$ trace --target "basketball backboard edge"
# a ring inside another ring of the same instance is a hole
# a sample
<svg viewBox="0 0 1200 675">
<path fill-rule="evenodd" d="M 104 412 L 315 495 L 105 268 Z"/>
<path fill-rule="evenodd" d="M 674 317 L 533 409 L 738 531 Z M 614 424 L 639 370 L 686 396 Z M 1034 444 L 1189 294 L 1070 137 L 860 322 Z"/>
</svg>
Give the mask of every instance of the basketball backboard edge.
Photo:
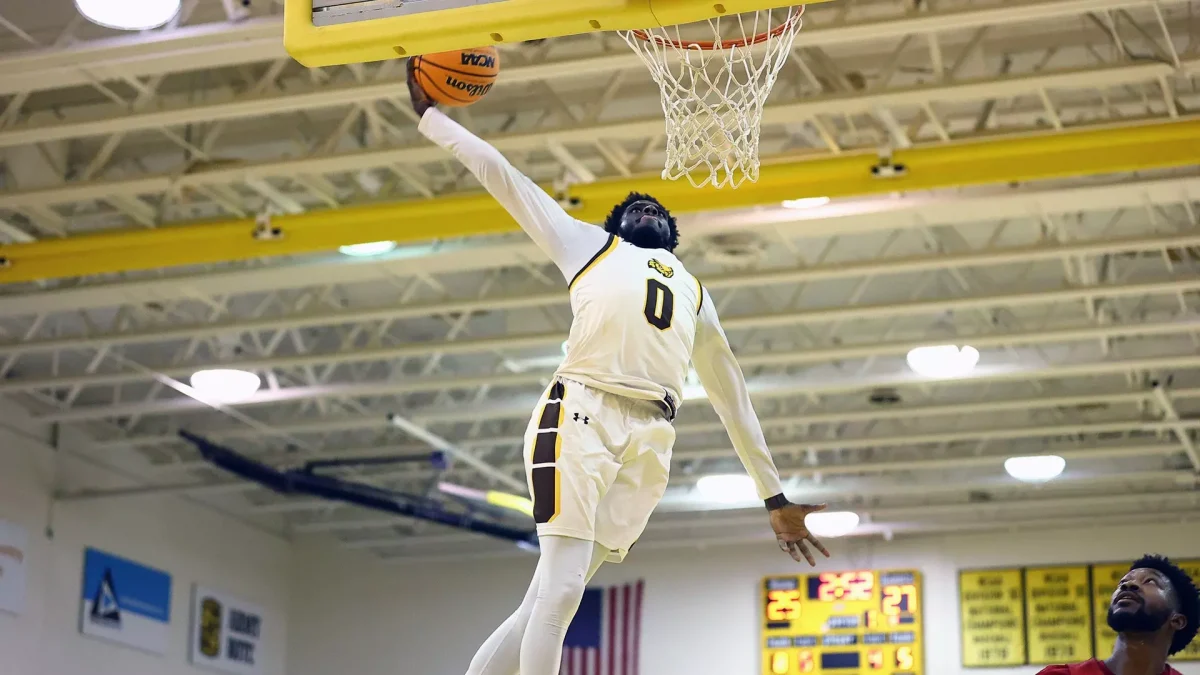
<svg viewBox="0 0 1200 675">
<path fill-rule="evenodd" d="M 783 7 L 797 3 L 778 0 L 568 0 L 426 0 L 402 2 L 394 0 L 285 0 L 285 48 L 294 59 L 311 68 L 375 61 L 482 46 L 594 32 L 648 28 L 696 22 L 719 16 Z"/>
</svg>

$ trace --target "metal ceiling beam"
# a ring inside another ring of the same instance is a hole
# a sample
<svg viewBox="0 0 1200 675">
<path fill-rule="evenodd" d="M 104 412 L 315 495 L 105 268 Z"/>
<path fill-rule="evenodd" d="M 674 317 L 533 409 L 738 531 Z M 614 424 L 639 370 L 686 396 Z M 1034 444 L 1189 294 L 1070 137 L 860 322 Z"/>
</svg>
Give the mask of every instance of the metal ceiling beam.
<svg viewBox="0 0 1200 675">
<path fill-rule="evenodd" d="M 913 228 L 965 224 L 985 220 L 1019 220 L 1058 214 L 1129 210 L 1132 218 L 1146 218 L 1146 204 L 1175 204 L 1200 199 L 1200 178 L 1192 176 L 1072 188 L 1042 189 L 1013 188 L 994 195 L 956 196 L 901 195 L 894 198 L 837 203 L 829 207 L 800 212 L 782 209 L 680 217 L 680 228 L 689 234 L 684 246 L 700 236 L 767 227 L 789 238 L 835 236 Z M 330 284 L 368 283 L 418 275 L 487 270 L 545 258 L 534 244 L 527 242 L 502 244 L 472 242 L 442 245 L 375 259 L 350 261 L 339 255 L 303 262 L 244 270 L 212 272 L 36 291 L 29 293 L 0 295 L 0 316 L 17 316 L 173 300 L 208 295 L 233 295 L 312 286 L 315 278 Z M 1122 251 L 1123 239 L 1093 241 L 1099 244 L 1111 242 L 1114 248 L 1062 252 L 1067 255 L 1089 255 Z M 1180 243 L 1161 239 L 1156 248 L 1172 248 Z M 1147 217 L 1146 228 L 1157 227 Z M 955 255 L 930 261 L 954 260 Z"/>
<path fill-rule="evenodd" d="M 421 317 L 531 308 L 565 303 L 568 298 L 563 292 L 557 292 L 418 304 L 403 306 L 307 313 L 259 319 L 222 321 L 208 324 L 190 324 L 123 333 L 103 333 L 73 337 L 0 344 L 0 354 L 27 354 L 66 350 L 91 351 L 113 346 L 142 344 L 224 334 L 409 319 Z M 722 317 L 722 324 L 726 330 L 755 327 L 929 314 L 1004 306 L 1008 308 L 1077 301 L 1087 299 L 1134 297 L 1195 291 L 1200 290 L 1200 277 L 1110 285 L 1093 285 L 1042 291 L 1009 293 L 870 305 L 850 305 L 762 315 Z M 758 273 L 705 278 L 705 286 L 716 291 L 761 285 Z M 513 337 L 510 346 L 540 346 L 558 344 L 563 336 L 557 333 Z M 438 344 L 419 354 L 481 349 L 469 341 L 461 341 L 452 345 Z M 945 260 L 956 256 L 938 256 L 929 263 L 953 269 L 957 264 Z M 831 278 L 820 274 L 825 266 L 819 265 L 802 270 L 818 278 Z M 870 274 L 888 275 L 888 263 L 884 263 Z M 847 278 L 859 276 L 854 270 L 841 266 Z"/>
<path fill-rule="evenodd" d="M 265 17 L 236 22 L 220 22 L 85 42 L 65 48 L 26 51 L 0 59 L 0 94 L 87 85 L 92 82 L 120 79 L 124 76 L 142 77 L 290 58 L 283 46 L 283 20 L 278 17 Z M 829 25 L 810 22 L 797 38 L 796 46 L 822 46 L 897 38 L 909 34 L 967 29 L 981 26 L 1042 21 L 1099 11 L 1153 6 L 1155 0 L 1058 0 L 1039 2 L 1016 2 L 985 9 L 971 8 L 946 12 L 926 12 L 872 21 Z M 1164 5 L 1178 4 L 1187 0 L 1158 0 Z"/>
<path fill-rule="evenodd" d="M 161 368 L 160 374 L 178 378 L 189 376 L 199 368 L 234 368 L 244 370 L 289 369 L 328 364 L 362 363 L 428 356 L 432 354 L 463 354 L 547 346 L 561 343 L 564 336 L 560 331 L 546 334 L 406 345 L 393 347 L 358 349 L 326 354 L 312 353 L 300 355 L 231 361 L 213 361 Z M 1067 343 L 1124 338 L 1200 333 L 1200 319 L 1173 319 L 1163 321 L 1092 325 L 1015 333 L 991 333 L 959 336 L 961 340 L 981 349 L 1018 345 Z M 742 367 L 831 363 L 882 356 L 897 356 L 928 343 L 930 339 L 922 337 L 874 343 L 843 345 L 831 348 L 809 348 L 761 353 L 743 353 L 737 358 Z M 205 410 L 209 407 L 200 400 L 177 399 L 110 405 L 87 405 L 34 416 L 42 422 L 64 422 L 117 417 L 180 413 L 186 410 Z M 0 393 L 128 384 L 153 380 L 147 373 L 130 372 L 62 376 L 46 378 L 13 378 L 0 382 Z M 245 407 L 306 398 L 327 398 L 332 395 L 319 386 L 269 390 L 229 407 Z M 418 380 L 355 383 L 347 386 L 384 387 L 390 393 L 412 393 L 429 390 Z M 739 329 L 780 324 L 777 315 L 742 319 Z M 339 391 L 341 386 L 329 385 L 328 390 Z"/>
<path fill-rule="evenodd" d="M 261 397 L 277 402 L 292 400 L 331 398 L 357 398 L 361 396 L 380 396 L 452 389 L 471 389 L 481 387 L 544 387 L 550 371 L 506 375 L 414 377 L 407 381 L 358 383 L 319 387 L 300 387 Z M 969 375 L 955 379 L 955 383 L 976 383 L 1127 374 L 1138 371 L 1155 371 L 1161 369 L 1200 368 L 1200 356 L 1182 354 L 1164 357 L 1102 360 L 1087 362 L 1037 365 L 1008 365 L 980 366 Z M 796 395 L 822 395 L 856 392 L 875 387 L 902 387 L 927 386 L 931 381 L 906 370 L 878 372 L 849 377 L 840 373 L 832 376 L 813 370 L 802 376 L 767 376 L 755 378 L 750 382 L 750 395 L 755 399 L 780 398 Z M 184 400 L 128 404 L 128 410 L 143 411 L 142 405 L 150 409 L 147 414 L 163 414 L 199 410 Z M 103 414 L 121 414 L 122 406 L 105 406 L 110 409 Z M 121 446 L 135 441 L 114 441 Z"/>
<path fill-rule="evenodd" d="M 132 77 L 141 77 L 289 58 L 282 43 L 282 20 L 274 16 L 235 22 L 223 22 L 181 27 L 168 31 L 146 31 L 133 35 L 88 41 L 69 46 L 25 51 L 0 57 L 0 95 L 78 86 Z"/>
<path fill-rule="evenodd" d="M 970 403 L 917 406 L 874 407 L 863 410 L 807 410 L 802 414 L 805 425 L 833 424 L 949 416 L 953 417 L 1017 411 L 1107 405 L 1134 405 L 1152 400 L 1149 390 L 1086 395 L 992 399 Z M 466 410 L 432 406 L 406 411 L 409 418 L 422 425 L 431 425 L 466 421 L 528 418 L 537 400 L 535 395 L 526 400 L 508 398 L 503 401 L 482 404 Z M 355 449 L 342 447 L 309 451 L 255 454 L 257 460 L 280 465 L 338 455 L 370 457 L 405 455 L 424 452 L 423 447 L 387 445 Z M 389 425 L 384 416 L 351 417 L 276 421 L 275 427 L 288 434 L 325 433 L 347 431 L 383 430 Z M 98 451 L 169 445 L 181 442 L 175 434 L 144 434 L 110 441 L 98 441 L 92 444 Z M 205 436 L 226 441 L 258 437 L 258 431 L 243 427 L 220 427 L 199 430 Z M 718 421 L 708 422 L 680 422 L 676 427 L 678 436 L 722 432 L 725 426 Z M 515 436 L 459 440 L 462 447 L 477 448 L 522 444 L 522 439 Z M 154 467 L 157 473 L 185 472 L 209 466 L 206 462 L 184 460 Z M 760 418 L 764 429 L 786 428 L 796 425 L 795 415 Z M 1172 392 L 1177 399 L 1200 397 L 1200 389 L 1179 389 Z M 759 399 L 769 397 L 770 392 L 759 390 L 753 395 Z"/>
<path fill-rule="evenodd" d="M 1113 66 L 948 83 L 934 82 L 926 85 L 878 92 L 815 96 L 798 103 L 767 106 L 763 124 L 783 123 L 816 115 L 862 113 L 880 108 L 920 104 L 930 101 L 945 103 L 979 100 L 989 96 L 1003 97 L 1049 89 L 1078 89 L 1155 81 L 1164 77 L 1197 71 L 1200 61 L 1181 61 L 1179 65 L 1152 63 Z M 162 128 L 203 122 L 207 123 L 395 99 L 403 79 L 322 88 L 299 93 L 252 94 L 234 100 L 134 113 L 125 112 L 97 119 L 16 125 L 0 132 L 0 147 L 21 145 Z M 645 67 L 635 53 L 577 59 L 566 62 L 520 66 L 505 70 L 500 85 L 513 86 L 564 76 L 577 77 Z M 662 120 L 648 120 L 626 124 L 556 130 L 541 133 L 556 143 L 575 141 L 593 130 L 608 139 L 645 135 L 651 124 L 660 129 Z M 181 177 L 179 185 L 187 185 L 187 177 Z M 516 150 L 506 146 L 501 150 Z"/>
<path fill-rule="evenodd" d="M 764 166 L 759 181 L 734 191 L 697 190 L 685 182 L 664 182 L 657 175 L 576 185 L 571 192 L 582 204 L 574 215 L 585 220 L 601 219 L 614 202 L 632 191 L 650 192 L 682 213 L 772 204 L 796 197 L 797 186 L 804 186 L 806 194 L 839 197 L 1162 169 L 1191 165 L 1200 154 L 1200 121 L 1193 120 L 1132 127 L 1068 132 L 1011 140 L 925 146 L 897 152 L 894 160 L 910 168 L 906 175 L 885 179 L 873 178 L 871 169 L 879 160 L 873 155 L 845 155 L 834 158 Z M 13 245 L 4 251 L 10 266 L 0 271 L 0 283 L 5 283 L 328 251 L 342 244 L 382 240 L 406 242 L 513 232 L 517 226 L 488 194 L 475 194 L 386 205 L 350 207 L 334 211 L 281 216 L 271 221 L 283 236 L 265 240 L 253 236 L 255 222 L 251 219 L 115 234 L 104 234 Z M 438 222 L 437 232 L 428 230 L 429 222 Z"/>
<path fill-rule="evenodd" d="M 100 199 L 114 194 L 137 195 L 174 190 L 196 189 L 208 185 L 235 182 L 248 178 L 265 178 L 303 174 L 325 174 L 439 161 L 446 156 L 438 147 L 427 144 L 413 147 L 378 149 L 245 164 L 189 174 L 174 173 L 135 179 L 82 182 L 22 192 L 0 192 L 0 208 L 43 206 Z M 1154 82 L 1177 71 L 1167 64 L 1152 63 L 1101 67 L 1090 69 L 951 83 L 936 82 L 893 91 L 835 95 L 770 106 L 764 110 L 763 124 L 785 124 L 820 114 L 846 114 L 850 112 L 869 112 L 878 107 L 915 105 L 930 102 L 972 101 L 990 97 L 1030 94 L 1049 88 L 1109 87 L 1125 84 Z M 590 143 L 597 139 L 642 139 L 662 132 L 661 116 L 638 121 L 581 126 L 491 137 L 487 139 L 503 152 L 519 152 L 544 148 L 548 138 L 561 143 Z M 273 106 L 286 106 L 286 97 L 256 99 L 240 106 L 263 113 Z M 156 124 L 187 112 L 149 113 Z M 1200 59 L 1183 62 L 1180 73 L 1200 70 Z M 100 133 L 104 125 L 81 127 L 91 133 Z M 316 100 L 328 94 L 318 92 L 304 95 Z M 346 96 L 346 89 L 327 96 Z M 114 123 L 125 125 L 120 117 Z"/>
</svg>

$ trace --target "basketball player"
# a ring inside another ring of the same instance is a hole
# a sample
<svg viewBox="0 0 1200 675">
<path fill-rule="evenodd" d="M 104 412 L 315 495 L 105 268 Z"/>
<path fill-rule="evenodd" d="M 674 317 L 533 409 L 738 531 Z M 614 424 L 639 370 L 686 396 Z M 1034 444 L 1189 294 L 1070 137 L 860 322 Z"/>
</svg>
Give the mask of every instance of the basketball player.
<svg viewBox="0 0 1200 675">
<path fill-rule="evenodd" d="M 1167 664 L 1168 657 L 1184 649 L 1195 637 L 1200 616 L 1200 593 L 1189 575 L 1164 557 L 1149 555 L 1135 561 L 1114 592 L 1107 616 L 1107 623 L 1118 634 L 1113 654 L 1105 661 L 1094 659 L 1078 664 L 1047 666 L 1038 675 L 1181 675 Z"/>
<path fill-rule="evenodd" d="M 569 334 L 565 359 L 538 405 L 527 430 L 525 460 L 540 545 L 540 557 L 532 584 L 519 608 L 484 643 L 470 665 L 467 675 L 556 675 L 565 634 L 589 580 L 604 561 L 621 562 L 642 532 L 666 488 L 675 432 L 672 426 L 690 360 L 729 434 L 735 450 L 763 498 L 781 550 L 816 565 L 806 541 L 827 556 L 828 552 L 806 529 L 804 516 L 825 506 L 789 504 L 749 397 L 744 377 L 721 328 L 712 299 L 672 252 L 679 243 L 675 220 L 653 197 L 634 193 L 615 207 L 602 228 L 573 219 L 555 200 L 515 168 L 496 150 L 442 113 L 414 79 L 411 59 L 408 82 L 421 133 L 453 154 L 505 208 L 559 269 L 568 287 L 574 318 Z"/>
</svg>

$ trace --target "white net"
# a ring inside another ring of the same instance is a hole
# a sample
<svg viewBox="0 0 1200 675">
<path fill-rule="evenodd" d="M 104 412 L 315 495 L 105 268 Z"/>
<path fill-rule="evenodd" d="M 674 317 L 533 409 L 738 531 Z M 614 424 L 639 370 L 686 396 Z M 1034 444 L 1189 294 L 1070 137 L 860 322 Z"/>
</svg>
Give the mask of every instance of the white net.
<svg viewBox="0 0 1200 675">
<path fill-rule="evenodd" d="M 667 148 L 663 179 L 677 180 L 686 177 L 694 186 L 737 187 L 746 180 L 757 181 L 759 174 L 759 143 L 763 107 L 784 63 L 789 57 L 796 34 L 802 29 L 803 6 L 713 18 L 704 23 L 636 31 L 621 31 L 621 35 L 645 63 L 661 90 L 661 102 L 666 118 Z"/>
</svg>

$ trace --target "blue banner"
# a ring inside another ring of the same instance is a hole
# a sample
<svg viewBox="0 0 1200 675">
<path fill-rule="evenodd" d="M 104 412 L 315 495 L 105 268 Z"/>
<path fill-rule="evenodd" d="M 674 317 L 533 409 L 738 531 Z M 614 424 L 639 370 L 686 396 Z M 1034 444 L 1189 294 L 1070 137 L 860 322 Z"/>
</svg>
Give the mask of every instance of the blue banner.
<svg viewBox="0 0 1200 675">
<path fill-rule="evenodd" d="M 168 648 L 171 607 L 172 580 L 168 573 L 89 547 L 85 552 L 84 571 L 81 598 L 81 633 L 156 654 L 165 654 Z"/>
</svg>

